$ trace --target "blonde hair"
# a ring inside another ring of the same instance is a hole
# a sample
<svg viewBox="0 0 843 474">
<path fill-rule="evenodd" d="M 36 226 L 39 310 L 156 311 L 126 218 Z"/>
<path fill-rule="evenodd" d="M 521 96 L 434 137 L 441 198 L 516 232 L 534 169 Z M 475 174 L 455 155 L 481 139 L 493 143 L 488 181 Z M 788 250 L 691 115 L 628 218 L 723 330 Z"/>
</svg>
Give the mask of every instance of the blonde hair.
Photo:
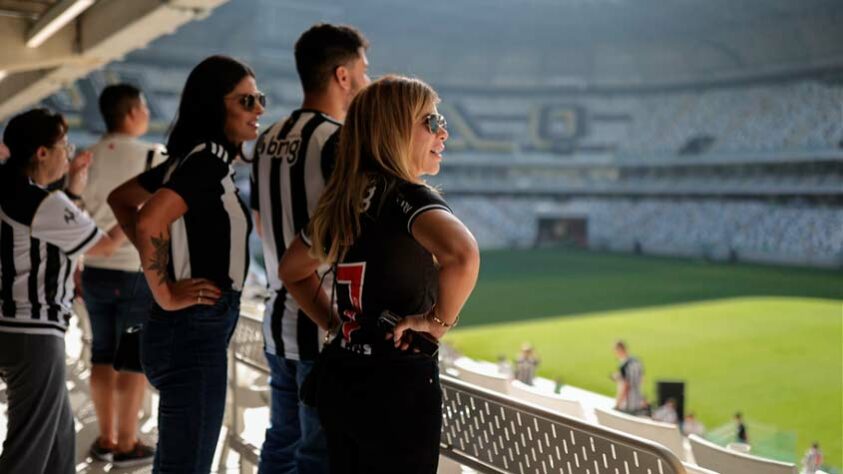
<svg viewBox="0 0 843 474">
<path fill-rule="evenodd" d="M 389 75 L 375 81 L 357 94 L 350 104 L 345 122 L 340 132 L 336 166 L 309 224 L 309 234 L 312 240 L 310 255 L 322 262 L 333 263 L 352 245 L 360 232 L 360 215 L 365 191 L 373 174 L 383 174 L 409 182 L 421 182 L 415 174 L 411 156 L 413 128 L 428 108 L 439 101 L 438 95 L 429 85 L 418 79 L 394 75 Z"/>
</svg>

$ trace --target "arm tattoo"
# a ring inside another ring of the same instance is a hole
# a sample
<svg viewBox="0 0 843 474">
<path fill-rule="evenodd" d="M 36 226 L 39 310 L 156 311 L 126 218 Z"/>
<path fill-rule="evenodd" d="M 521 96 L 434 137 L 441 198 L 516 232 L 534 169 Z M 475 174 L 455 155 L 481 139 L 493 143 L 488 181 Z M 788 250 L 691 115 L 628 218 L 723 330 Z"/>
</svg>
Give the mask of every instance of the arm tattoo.
<svg viewBox="0 0 843 474">
<path fill-rule="evenodd" d="M 164 232 L 160 232 L 159 237 L 151 237 L 151 242 L 155 250 L 150 263 L 147 269 L 156 271 L 159 277 L 159 284 L 165 284 L 168 280 L 168 268 L 169 260 L 170 240 L 164 236 Z"/>
</svg>

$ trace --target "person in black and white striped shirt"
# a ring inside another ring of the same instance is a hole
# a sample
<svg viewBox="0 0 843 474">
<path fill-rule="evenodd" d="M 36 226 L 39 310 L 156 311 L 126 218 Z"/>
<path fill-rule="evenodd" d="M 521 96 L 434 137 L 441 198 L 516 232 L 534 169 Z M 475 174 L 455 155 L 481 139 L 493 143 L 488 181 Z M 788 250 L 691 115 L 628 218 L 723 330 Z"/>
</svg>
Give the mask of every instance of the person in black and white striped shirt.
<svg viewBox="0 0 843 474">
<path fill-rule="evenodd" d="M 644 371 L 643 366 L 638 359 L 630 355 L 625 342 L 620 340 L 615 343 L 614 349 L 616 356 L 620 362 L 618 372 L 613 376 L 618 385 L 615 408 L 628 413 L 638 415 L 644 413 L 647 408 L 647 403 L 642 392 Z"/>
<path fill-rule="evenodd" d="M 252 176 L 251 205 L 262 241 L 270 295 L 266 307 L 263 330 L 266 356 L 271 370 L 272 403 L 270 424 L 261 453 L 260 472 L 326 473 L 328 469 L 326 445 L 315 409 L 298 402 L 299 386 L 311 369 L 320 349 L 320 330 L 301 310 L 278 277 L 278 263 L 295 237 L 307 224 L 321 195 L 334 164 L 337 132 L 353 97 L 370 82 L 367 72 L 367 40 L 353 27 L 318 23 L 303 33 L 295 45 L 296 64 L 304 92 L 303 106 L 272 126 L 260 136 L 256 146 Z M 326 288 L 333 284 L 326 265 L 319 270 Z"/>
<path fill-rule="evenodd" d="M 210 470 L 224 414 L 227 378 L 227 346 L 239 316 L 240 297 L 248 267 L 248 235 L 251 229 L 249 213 L 236 188 L 232 163 L 241 153 L 242 142 L 257 139 L 260 116 L 264 113 L 265 96 L 258 91 L 253 71 L 243 63 L 227 56 L 211 56 L 197 65 L 189 75 L 181 99 L 178 115 L 167 144 L 170 157 L 166 162 L 118 187 L 109 197 L 109 202 L 121 226 L 138 249 L 144 273 L 156 303 L 144 329 L 141 352 L 144 372 L 160 393 L 158 424 L 159 435 L 153 472 L 206 473 Z"/>
<path fill-rule="evenodd" d="M 81 153 L 69 166 L 68 162 L 74 147 L 66 141 L 67 124 L 63 117 L 46 109 L 34 109 L 10 119 L 3 138 L 12 155 L 0 169 L 0 376 L 7 383 L 8 411 L 8 429 L 0 461 L 0 472 L 59 473 L 75 473 L 75 435 L 73 418 L 65 383 L 65 354 L 64 335 L 71 312 L 70 304 L 74 296 L 73 276 L 78 256 L 83 254 L 110 255 L 122 241 L 107 237 L 75 203 L 87 183 L 87 170 L 91 162 L 91 153 Z M 61 179 L 69 171 L 69 181 L 65 191 L 49 191 L 46 186 Z"/>
</svg>

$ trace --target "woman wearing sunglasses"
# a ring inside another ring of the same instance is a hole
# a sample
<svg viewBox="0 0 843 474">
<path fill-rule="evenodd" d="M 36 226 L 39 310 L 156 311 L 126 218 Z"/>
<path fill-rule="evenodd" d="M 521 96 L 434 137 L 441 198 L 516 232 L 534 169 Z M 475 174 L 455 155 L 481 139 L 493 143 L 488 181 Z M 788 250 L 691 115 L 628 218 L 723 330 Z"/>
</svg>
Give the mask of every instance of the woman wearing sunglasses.
<svg viewBox="0 0 843 474">
<path fill-rule="evenodd" d="M 109 203 L 124 230 L 138 249 L 146 278 L 156 302 L 142 336 L 141 353 L 144 371 L 152 384 L 160 391 L 158 422 L 159 435 L 153 472 L 208 473 L 210 469 L 223 417 L 226 392 L 227 346 L 239 315 L 240 297 L 248 266 L 248 237 L 251 227 L 250 217 L 235 185 L 232 163 L 241 153 L 242 142 L 257 138 L 260 116 L 264 113 L 265 97 L 258 91 L 252 70 L 237 60 L 223 56 L 213 56 L 200 63 L 189 75 L 182 95 L 177 118 L 172 127 L 167 145 L 170 156 L 168 161 L 120 186 L 109 196 Z"/>
<path fill-rule="evenodd" d="M 5 129 L 3 139 L 11 154 L 5 164 L 0 167 L 0 376 L 7 385 L 8 413 L 8 429 L 0 460 L 0 472 L 75 473 L 75 435 L 73 418 L 66 386 L 64 334 L 71 315 L 71 302 L 74 296 L 73 274 L 80 254 L 108 256 L 122 243 L 122 232 L 113 239 L 99 230 L 94 222 L 75 205 L 87 183 L 87 170 L 91 162 L 91 153 L 82 153 L 70 162 L 75 147 L 67 141 L 68 126 L 62 115 L 43 109 L 34 109 L 11 118 Z M 51 183 L 62 183 L 66 173 L 68 184 L 64 191 L 49 191 Z"/>
<path fill-rule="evenodd" d="M 436 358 L 412 350 L 413 338 L 424 332 L 439 340 L 454 324 L 476 281 L 479 267 L 478 245 L 468 229 L 455 217 L 442 197 L 425 183 L 422 176 L 438 174 L 448 134 L 444 118 L 437 111 L 438 96 L 432 88 L 420 80 L 390 75 L 367 86 L 352 102 L 340 136 L 337 164 L 307 230 L 290 245 L 278 269 L 285 286 L 314 321 L 335 335 L 321 356 L 316 401 L 328 441 L 332 473 L 436 473 L 441 424 L 441 396 Z M 331 297 L 321 289 L 315 271 L 322 262 L 336 265 L 335 290 L 338 316 L 332 310 Z M 384 309 L 404 317 L 391 332 L 379 327 L 378 320 Z"/>
</svg>

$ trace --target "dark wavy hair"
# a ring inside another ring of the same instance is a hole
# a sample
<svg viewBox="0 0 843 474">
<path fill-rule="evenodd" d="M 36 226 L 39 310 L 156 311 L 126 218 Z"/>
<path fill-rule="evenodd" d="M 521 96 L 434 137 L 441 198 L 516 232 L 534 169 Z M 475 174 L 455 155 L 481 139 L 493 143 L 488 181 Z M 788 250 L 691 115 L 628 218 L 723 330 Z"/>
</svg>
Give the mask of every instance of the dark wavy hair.
<svg viewBox="0 0 843 474">
<path fill-rule="evenodd" d="M 17 115 L 10 119 L 3 134 L 3 141 L 10 151 L 10 156 L 2 167 L 3 173 L 11 172 L 24 173 L 30 164 L 32 158 L 40 146 L 50 147 L 55 145 L 68 131 L 68 125 L 63 115 L 45 108 L 36 108 Z"/>
<path fill-rule="evenodd" d="M 169 155 L 176 158 L 184 156 L 199 144 L 209 141 L 218 143 L 226 147 L 233 158 L 240 153 L 239 144 L 231 143 L 226 137 L 224 131 L 226 112 L 224 97 L 234 89 L 241 80 L 248 76 L 256 77 L 251 68 L 236 59 L 221 55 L 216 55 L 207 58 L 197 65 L 188 76 L 181 98 L 177 116 L 170 130 L 167 145 Z"/>
</svg>

